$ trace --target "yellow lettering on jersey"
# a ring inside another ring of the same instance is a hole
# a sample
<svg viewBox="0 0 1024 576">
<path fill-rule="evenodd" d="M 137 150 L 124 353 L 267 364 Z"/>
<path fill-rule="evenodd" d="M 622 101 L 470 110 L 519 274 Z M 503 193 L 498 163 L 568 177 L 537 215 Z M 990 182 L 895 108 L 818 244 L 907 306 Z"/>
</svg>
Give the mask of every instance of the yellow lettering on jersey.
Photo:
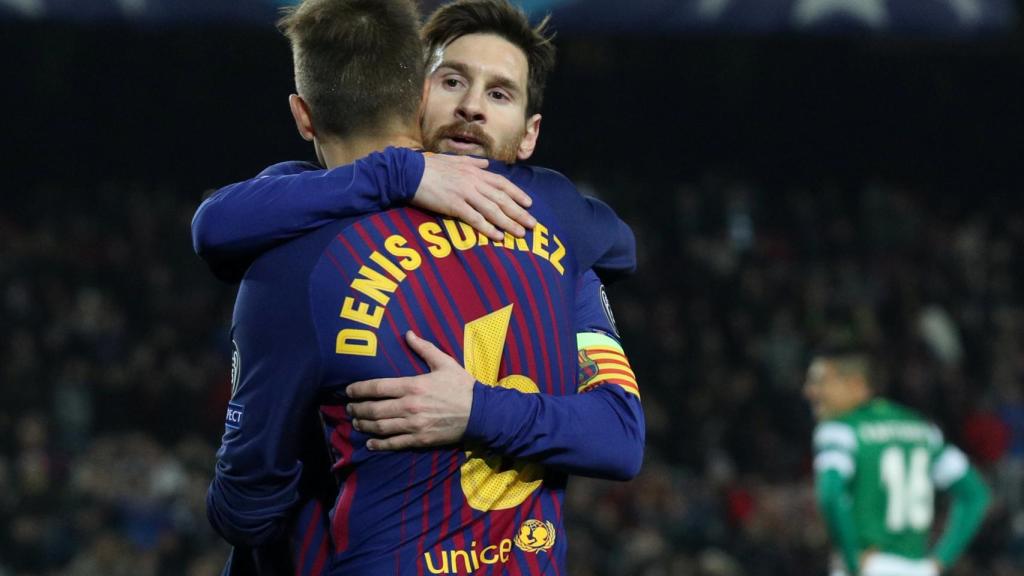
<svg viewBox="0 0 1024 576">
<path fill-rule="evenodd" d="M 447 258 L 454 250 L 465 251 L 480 247 L 493 246 L 528 253 L 548 262 L 562 276 L 565 272 L 563 261 L 568 251 L 558 236 L 551 233 L 551 229 L 540 223 L 523 239 L 506 232 L 502 241 L 493 241 L 463 222 L 448 218 L 420 223 L 416 230 L 426 246 L 426 252 L 399 234 L 392 234 L 383 241 L 383 251 L 372 251 L 348 287 L 353 293 L 344 298 L 338 317 L 378 330 L 392 297 L 409 273 L 421 267 L 427 254 L 436 259 Z M 338 333 L 337 354 L 375 355 L 377 350 L 376 335 L 362 328 L 348 328 Z M 480 336 L 480 342 L 486 341 L 488 350 L 495 345 L 499 351 L 504 347 L 504 335 L 499 341 L 491 341 L 494 335 Z M 488 373 L 493 369 L 496 378 L 497 365 L 488 360 L 479 366 Z M 491 385 L 508 386 L 508 384 L 477 376 L 480 381 Z M 503 335 L 508 326 L 506 317 L 504 327 L 499 330 Z M 494 314 L 508 316 L 509 312 L 499 311 Z M 467 363 L 472 353 L 467 350 Z"/>
<path fill-rule="evenodd" d="M 548 241 L 548 230 L 544 225 L 538 222 L 533 229 L 532 240 L 533 247 L 532 249 L 533 253 L 539 257 L 550 261 L 550 255 L 547 249 Z"/>
<path fill-rule="evenodd" d="M 516 249 L 520 251 L 530 251 L 525 239 L 516 237 L 506 231 L 504 239 L 503 247 L 509 249 Z"/>
<path fill-rule="evenodd" d="M 427 569 L 432 574 L 449 574 L 448 555 L 442 550 L 440 557 L 442 562 L 440 567 L 435 567 L 433 560 L 429 552 L 424 553 Z"/>
<path fill-rule="evenodd" d="M 461 251 L 467 250 L 473 247 L 477 244 L 477 235 L 474 229 L 470 226 L 462 221 L 456 222 L 447 218 L 443 220 L 445 229 L 455 248 Z"/>
<path fill-rule="evenodd" d="M 375 328 L 379 328 L 385 309 L 383 306 L 375 306 L 365 302 L 356 302 L 354 298 L 350 297 L 346 297 L 343 303 L 340 317 L 357 322 Z"/>
<path fill-rule="evenodd" d="M 390 299 L 389 294 L 393 293 L 397 288 L 397 283 L 379 272 L 364 265 L 360 268 L 359 273 L 360 277 L 355 278 L 351 284 L 351 288 L 360 293 L 374 300 L 382 306 L 386 306 Z M 383 258 L 378 252 L 374 252 L 371 259 L 375 256 Z"/>
<path fill-rule="evenodd" d="M 451 252 L 451 245 L 445 237 L 441 236 L 441 227 L 435 222 L 424 222 L 417 228 L 424 241 L 428 243 L 428 250 L 433 257 L 437 258 L 446 258 Z"/>
<path fill-rule="evenodd" d="M 342 354 L 364 356 L 375 356 L 377 348 L 377 338 L 374 332 L 364 329 L 354 329 L 350 328 L 339 331 L 336 340 L 336 354 Z"/>
<path fill-rule="evenodd" d="M 465 550 L 452 550 L 450 553 L 451 558 L 452 570 L 458 573 L 468 573 L 473 571 L 470 561 L 470 554 Z M 460 571 L 459 566 L 459 558 L 463 559 L 465 568 Z"/>
<path fill-rule="evenodd" d="M 496 564 L 500 558 L 496 553 L 498 546 L 496 545 L 490 545 L 482 549 L 479 554 L 480 562 L 486 565 Z"/>
<path fill-rule="evenodd" d="M 499 550 L 502 563 L 507 562 L 511 552 L 512 548 L 512 541 L 507 539 L 501 541 L 500 544 Z"/>
<path fill-rule="evenodd" d="M 400 282 L 405 279 L 406 275 L 404 271 L 388 258 L 379 252 L 375 251 L 371 254 L 370 259 L 384 270 L 389 273 L 396 282 Z"/>
<path fill-rule="evenodd" d="M 384 243 L 386 250 L 392 255 L 401 259 L 398 264 L 407 271 L 412 271 L 418 269 L 422 263 L 422 258 L 417 250 L 408 246 L 408 242 L 405 238 L 399 235 L 392 235 L 387 238 Z M 401 277 L 395 276 L 396 279 L 400 281 L 404 279 L 404 273 Z"/>
<path fill-rule="evenodd" d="M 566 248 L 558 236 L 552 236 L 553 239 L 557 247 L 554 253 L 552 253 L 549 261 L 554 268 L 558 271 L 560 275 L 564 275 L 564 268 L 561 261 L 566 254 Z"/>
</svg>

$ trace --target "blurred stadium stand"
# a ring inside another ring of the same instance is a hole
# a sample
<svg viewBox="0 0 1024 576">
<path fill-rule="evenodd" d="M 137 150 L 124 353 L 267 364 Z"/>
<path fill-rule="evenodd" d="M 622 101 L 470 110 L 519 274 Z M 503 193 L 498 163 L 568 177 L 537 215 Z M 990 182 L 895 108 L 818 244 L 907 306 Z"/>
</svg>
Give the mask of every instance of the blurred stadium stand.
<svg viewBox="0 0 1024 576">
<path fill-rule="evenodd" d="M 532 14 L 553 13 L 559 29 L 571 32 L 616 32 L 689 31 L 776 32 L 788 30 L 817 31 L 890 31 L 932 35 L 968 35 L 1008 28 L 1014 24 L 1016 14 L 1012 0 L 633 0 L 627 10 L 619 0 L 523 0 L 519 4 Z M 0 0 L 0 14 L 13 18 L 40 19 L 51 18 L 87 22 L 124 20 L 139 23 L 194 23 L 199 21 L 241 22 L 264 25 L 273 21 L 278 8 L 296 2 L 284 0 Z M 440 4 L 441 0 L 423 1 L 425 12 Z"/>
<path fill-rule="evenodd" d="M 616 206 L 638 232 L 641 274 L 611 289 L 612 302 L 643 390 L 650 444 L 642 477 L 627 485 L 575 479 L 569 492 L 572 575 L 824 576 L 829 550 L 809 486 L 811 418 L 798 392 L 808 352 L 822 335 L 841 328 L 880 350 L 890 394 L 933 416 L 974 459 L 998 493 L 982 535 L 954 576 L 1006 576 L 1024 573 L 1024 199 L 1020 150 L 1024 150 L 1024 46 L 1009 3 L 977 1 L 908 3 L 926 6 L 982 7 L 976 30 L 953 41 L 893 24 L 892 34 L 802 34 L 791 23 L 764 25 L 779 34 L 737 34 L 680 23 L 686 33 L 638 32 L 660 4 L 637 7 L 636 22 L 599 33 L 590 28 L 612 13 L 606 2 L 589 3 L 577 29 L 568 15 L 584 12 L 584 2 L 552 3 L 560 29 L 560 64 L 551 82 L 538 163 L 555 167 Z M 209 2 L 0 0 L 0 51 L 7 59 L 3 106 L 4 203 L 0 215 L 0 367 L 0 575 L 218 575 L 226 551 L 206 524 L 203 502 L 228 390 L 227 329 L 234 291 L 216 283 L 190 250 L 187 224 L 203 190 L 249 176 L 273 161 L 312 156 L 295 133 L 284 102 L 292 82 L 287 44 L 272 31 L 273 5 L 256 18 L 255 2 Z M 664 3 L 721 12 L 745 3 L 722 1 Z"/>
</svg>

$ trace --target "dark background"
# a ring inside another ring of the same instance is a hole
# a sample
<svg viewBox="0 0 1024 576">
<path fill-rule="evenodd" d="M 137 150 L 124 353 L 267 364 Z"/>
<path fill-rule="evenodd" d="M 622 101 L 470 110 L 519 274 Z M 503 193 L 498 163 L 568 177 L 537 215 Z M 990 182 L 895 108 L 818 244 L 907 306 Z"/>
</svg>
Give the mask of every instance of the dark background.
<svg viewBox="0 0 1024 576">
<path fill-rule="evenodd" d="M 638 276 L 610 289 L 625 344 L 641 382 L 649 427 L 645 472 L 629 484 L 574 480 L 568 500 L 572 574 L 788 575 L 825 574 L 829 548 L 812 499 L 809 438 L 813 424 L 799 390 L 809 353 L 820 338 L 840 331 L 876 349 L 890 395 L 932 416 L 971 455 L 997 494 L 982 534 L 954 574 L 1019 574 L 1024 568 L 1024 521 L 1021 492 L 1024 464 L 1024 276 L 1024 214 L 1021 210 L 1024 40 L 1017 29 L 968 37 L 869 33 L 853 29 L 841 33 L 565 32 L 559 36 L 560 62 L 549 84 L 538 163 L 559 169 L 615 206 L 638 233 L 642 269 Z M 184 23 L 139 26 L 107 21 L 7 20 L 0 22 L 3 200 L 0 216 L 0 368 L 4 393 L 0 416 L 0 574 L 217 574 L 227 552 L 206 524 L 203 503 L 228 392 L 228 333 L 233 288 L 217 284 L 190 250 L 188 222 L 204 191 L 247 177 L 282 159 L 312 159 L 312 149 L 295 134 L 285 98 L 292 88 L 288 45 L 268 24 Z"/>
<path fill-rule="evenodd" d="M 1019 178 L 1016 163 L 1022 140 L 1022 44 L 1017 33 L 970 41 L 858 35 L 834 36 L 661 35 L 562 36 L 560 62 L 550 83 L 538 163 L 555 165 L 568 172 L 614 159 L 644 176 L 696 174 L 709 169 L 733 170 L 766 178 L 855 179 L 874 174 L 921 181 L 947 190 L 972 180 L 1007 186 Z M 196 186 L 243 178 L 259 166 L 284 157 L 310 157 L 309 149 L 294 133 L 285 98 L 292 88 L 288 43 L 271 29 L 210 24 L 200 27 L 133 28 L 127 25 L 17 24 L 3 23 L 0 44 L 7 59 L 5 156 L 17 179 L 68 178 L 84 184 L 113 178 L 160 178 L 169 173 Z"/>
</svg>

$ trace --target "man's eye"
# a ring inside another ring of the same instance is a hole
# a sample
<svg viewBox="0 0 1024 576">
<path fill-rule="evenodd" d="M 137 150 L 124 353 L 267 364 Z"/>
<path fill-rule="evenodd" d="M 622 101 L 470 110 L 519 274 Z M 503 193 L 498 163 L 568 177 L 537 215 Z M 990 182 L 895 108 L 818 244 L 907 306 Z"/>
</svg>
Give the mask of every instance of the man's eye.
<svg viewBox="0 0 1024 576">
<path fill-rule="evenodd" d="M 447 78 L 443 80 L 444 87 L 453 88 L 457 88 L 461 84 L 459 80 L 455 78 Z"/>
<path fill-rule="evenodd" d="M 508 100 L 508 95 L 501 91 L 492 91 L 490 96 L 496 100 Z"/>
</svg>

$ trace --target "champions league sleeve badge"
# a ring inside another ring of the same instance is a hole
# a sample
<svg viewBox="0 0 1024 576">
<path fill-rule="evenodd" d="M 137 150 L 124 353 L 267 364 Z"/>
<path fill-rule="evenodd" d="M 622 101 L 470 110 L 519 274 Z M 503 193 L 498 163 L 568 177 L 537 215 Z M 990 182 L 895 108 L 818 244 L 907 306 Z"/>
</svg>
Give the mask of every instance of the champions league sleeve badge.
<svg viewBox="0 0 1024 576">
<path fill-rule="evenodd" d="M 236 341 L 232 340 L 231 376 L 231 396 L 234 397 L 237 391 L 240 379 L 241 361 L 239 349 Z"/>
<path fill-rule="evenodd" d="M 225 424 L 228 429 L 239 430 L 241 426 L 244 412 L 244 406 L 229 400 L 225 417 Z M 241 360 L 237 342 L 232 340 L 233 349 L 231 367 L 231 384 L 232 388 L 231 395 L 233 401 L 237 391 L 240 380 Z"/>
<path fill-rule="evenodd" d="M 610 326 L 612 329 L 614 336 L 620 337 L 614 315 L 612 311 L 605 287 L 602 284 L 600 291 L 600 298 L 603 309 Z"/>
</svg>

